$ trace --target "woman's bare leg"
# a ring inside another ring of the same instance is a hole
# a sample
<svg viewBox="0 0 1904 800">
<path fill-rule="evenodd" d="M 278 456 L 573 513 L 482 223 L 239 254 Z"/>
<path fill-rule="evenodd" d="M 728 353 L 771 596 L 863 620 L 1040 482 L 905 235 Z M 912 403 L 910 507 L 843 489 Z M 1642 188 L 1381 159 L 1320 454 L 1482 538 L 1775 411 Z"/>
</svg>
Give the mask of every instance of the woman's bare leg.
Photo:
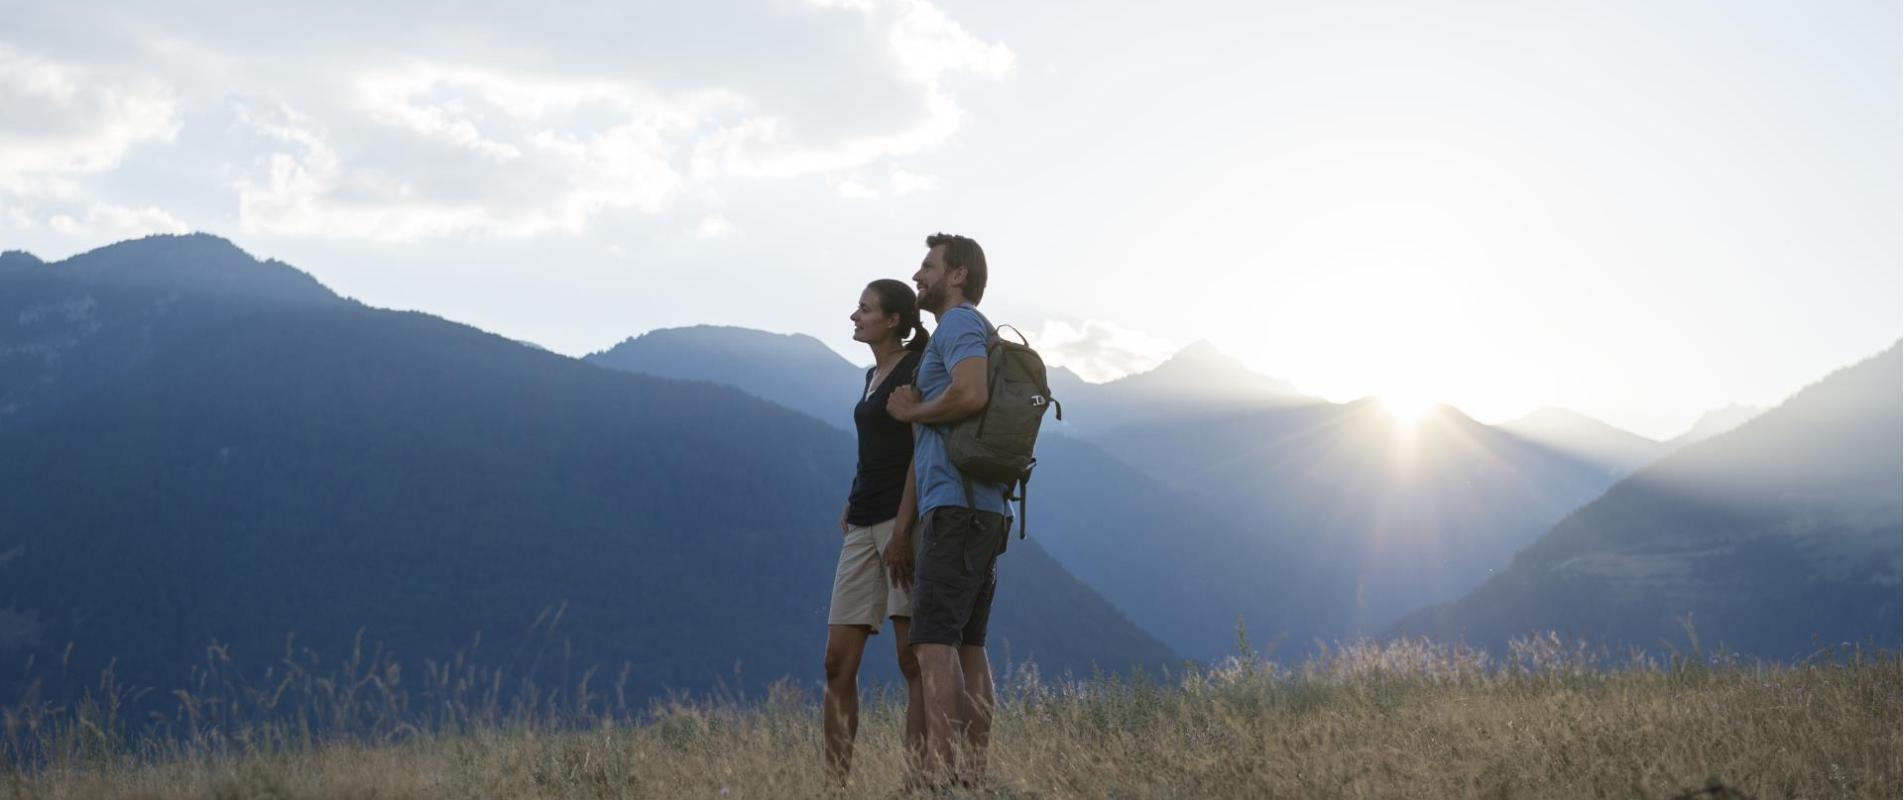
<svg viewBox="0 0 1904 800">
<path fill-rule="evenodd" d="M 857 677 L 870 627 L 862 625 L 829 625 L 824 664 L 826 683 L 823 705 L 823 723 L 825 746 L 825 764 L 830 781 L 843 786 L 851 764 L 853 744 L 857 729 L 859 706 Z"/>
</svg>

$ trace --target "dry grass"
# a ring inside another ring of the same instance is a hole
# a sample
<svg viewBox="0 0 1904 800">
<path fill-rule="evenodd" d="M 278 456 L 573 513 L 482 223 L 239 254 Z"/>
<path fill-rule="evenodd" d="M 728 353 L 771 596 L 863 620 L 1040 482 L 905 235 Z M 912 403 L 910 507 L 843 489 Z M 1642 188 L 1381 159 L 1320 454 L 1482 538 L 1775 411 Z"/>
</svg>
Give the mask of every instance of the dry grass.
<svg viewBox="0 0 1904 800">
<path fill-rule="evenodd" d="M 1283 797 L 1306 798 L 1443 797 L 1899 797 L 1900 784 L 1900 672 L 1896 657 L 1849 652 L 1797 666 L 1748 666 L 1715 659 L 1617 664 L 1549 638 L 1523 641 L 1504 659 L 1416 642 L 1346 645 L 1290 670 L 1249 656 L 1173 679 L 1052 682 L 1021 668 L 1002 685 L 992 774 L 976 797 Z M 597 709 L 559 724 L 528 706 L 475 725 L 466 714 L 432 732 L 393 724 L 374 736 L 297 736 L 284 721 L 200 730 L 169 729 L 165 741 L 113 734 L 110 720 L 89 740 L 77 708 L 41 717 L 34 740 L 15 731 L 9 753 L 16 761 L 38 746 L 33 768 L 0 767 L 0 797 L 728 798 L 903 797 L 899 710 L 875 701 L 862 722 L 855 775 L 843 793 L 823 788 L 817 707 L 811 694 L 783 685 L 759 703 L 664 703 L 628 717 Z M 366 709 L 393 701 L 358 698 Z"/>
</svg>

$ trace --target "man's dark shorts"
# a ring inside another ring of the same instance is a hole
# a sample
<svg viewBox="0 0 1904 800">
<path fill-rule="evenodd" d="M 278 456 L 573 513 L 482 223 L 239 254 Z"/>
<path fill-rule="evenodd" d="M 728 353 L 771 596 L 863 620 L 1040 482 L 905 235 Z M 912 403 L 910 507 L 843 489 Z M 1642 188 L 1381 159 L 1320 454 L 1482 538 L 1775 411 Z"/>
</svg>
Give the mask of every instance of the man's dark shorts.
<svg viewBox="0 0 1904 800">
<path fill-rule="evenodd" d="M 996 582 L 996 560 L 1006 545 L 1010 521 L 1002 514 L 959 507 L 937 507 L 928 512 L 920 526 L 919 545 L 914 578 L 913 612 L 909 643 L 984 646 Z"/>
</svg>

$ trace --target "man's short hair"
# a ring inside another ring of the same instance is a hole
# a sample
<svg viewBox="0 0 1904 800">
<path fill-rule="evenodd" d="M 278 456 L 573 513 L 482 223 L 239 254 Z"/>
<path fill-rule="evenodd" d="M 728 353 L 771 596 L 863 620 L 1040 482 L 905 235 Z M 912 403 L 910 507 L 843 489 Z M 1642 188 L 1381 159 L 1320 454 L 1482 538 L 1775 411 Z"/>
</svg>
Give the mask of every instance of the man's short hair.
<svg viewBox="0 0 1904 800">
<path fill-rule="evenodd" d="M 936 233 L 927 237 L 926 244 L 929 249 L 942 245 L 946 247 L 943 259 L 948 269 L 963 268 L 967 270 L 967 277 L 963 286 L 963 295 L 976 306 L 982 300 L 988 277 L 986 260 L 983 250 L 977 242 L 970 238 L 954 234 Z"/>
</svg>

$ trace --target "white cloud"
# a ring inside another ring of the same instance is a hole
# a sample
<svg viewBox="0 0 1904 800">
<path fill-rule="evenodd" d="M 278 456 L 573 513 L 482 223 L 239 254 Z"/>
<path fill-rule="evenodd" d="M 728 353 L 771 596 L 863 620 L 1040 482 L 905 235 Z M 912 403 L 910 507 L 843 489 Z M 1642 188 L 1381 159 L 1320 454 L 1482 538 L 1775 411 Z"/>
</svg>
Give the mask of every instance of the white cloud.
<svg viewBox="0 0 1904 800">
<path fill-rule="evenodd" d="M 915 174 L 899 168 L 894 168 L 890 176 L 890 184 L 893 195 L 902 197 L 913 194 L 935 191 L 938 187 L 938 178 L 934 175 Z"/>
<path fill-rule="evenodd" d="M 12 228 L 19 231 L 26 231 L 35 228 L 36 224 L 31 215 L 23 209 L 15 207 L 0 207 L 0 217 L 4 217 Z"/>
<path fill-rule="evenodd" d="M 272 120 L 246 115 L 257 131 L 292 147 L 264 156 L 238 183 L 241 220 L 247 231 L 402 240 L 454 235 L 530 236 L 551 233 L 580 234 L 604 212 L 656 213 L 671 209 L 684 197 L 727 179 L 768 180 L 848 173 L 834 184 L 844 198 L 876 197 L 879 191 L 849 173 L 889 157 L 919 153 L 939 146 L 956 132 L 961 111 L 939 84 L 940 76 L 958 70 L 999 77 L 1010 70 L 1010 50 L 977 39 L 927 3 L 855 4 L 884 44 L 898 82 L 908 86 L 923 113 L 899 128 L 821 137 L 806 120 L 766 109 L 769 98 L 719 86 L 665 91 L 631 77 L 536 77 L 446 62 L 415 61 L 404 68 L 360 75 L 348 100 L 319 114 L 281 104 Z M 934 178 L 894 170 L 890 188 L 898 195 L 933 189 Z"/>
<path fill-rule="evenodd" d="M 72 215 L 92 198 L 85 181 L 116 168 L 141 144 L 174 141 L 182 125 L 175 93 L 163 83 L 150 77 L 33 55 L 0 41 L 0 140 L 0 216 L 16 231 L 34 230 L 51 205 L 68 209 L 48 219 L 49 228 L 65 234 L 75 231 L 168 230 L 171 220 L 155 209 L 133 210 L 93 202 L 82 221 Z"/>
<path fill-rule="evenodd" d="M 918 84 L 936 88 L 944 73 L 967 72 L 993 78 L 1003 78 L 1012 72 L 1015 61 L 1013 52 L 1001 43 L 986 42 L 973 35 L 937 7 L 922 0 L 898 0 L 884 4 L 893 16 L 886 39 L 891 53 L 898 60 L 905 75 Z"/>
<path fill-rule="evenodd" d="M 1030 340 L 1049 365 L 1067 367 L 1088 381 L 1102 382 L 1150 369 L 1168 358 L 1176 349 L 1166 340 L 1108 322 L 1091 320 L 1075 325 L 1056 320 L 1048 320 L 1038 335 Z"/>
<path fill-rule="evenodd" d="M 473 110 L 464 97 L 438 95 L 438 87 L 466 87 L 479 89 L 486 83 L 495 83 L 489 76 L 445 76 L 425 67 L 402 74 L 359 81 L 359 91 L 363 108 L 371 119 L 461 149 L 465 149 L 498 163 L 507 163 L 522 157 L 520 147 L 486 137 L 471 117 Z"/>
<path fill-rule="evenodd" d="M 879 191 L 866 183 L 856 174 L 833 180 L 833 185 L 840 197 L 851 200 L 870 199 L 877 199 L 880 195 Z"/>
<path fill-rule="evenodd" d="M 733 225 L 730 221 L 718 214 L 703 217 L 691 233 L 695 238 L 706 239 L 714 239 L 731 235 L 735 230 Z"/>
<path fill-rule="evenodd" d="M 180 113 L 174 92 L 164 83 L 145 76 L 37 57 L 0 42 L 0 108 L 5 108 L 4 121 L 0 121 L 0 194 L 70 198 L 79 193 L 75 179 L 116 168 L 134 147 L 144 142 L 171 142 L 180 131 Z"/>
<path fill-rule="evenodd" d="M 59 214 L 49 218 L 48 227 L 61 234 L 83 236 L 90 239 L 107 241 L 128 239 L 159 233 L 188 233 L 192 228 L 183 221 L 161 209 L 151 206 L 132 208 L 95 202 L 88 209 L 83 218 L 77 219 L 67 214 Z"/>
<path fill-rule="evenodd" d="M 984 41 L 971 33 L 936 6 L 925 0 L 809 0 L 816 7 L 858 11 L 871 26 L 882 31 L 888 54 L 898 65 L 904 77 L 920 85 L 936 87 L 941 77 L 947 72 L 968 72 L 994 78 L 1002 78 L 1010 74 L 1015 65 L 1015 54 L 1004 44 Z"/>
<path fill-rule="evenodd" d="M 481 210 L 469 206 L 461 209 L 398 204 L 411 192 L 401 185 L 366 172 L 348 176 L 324 129 L 313 119 L 282 102 L 275 107 L 259 110 L 241 106 L 237 116 L 256 132 L 289 148 L 264 155 L 257 169 L 236 180 L 240 220 L 245 230 L 295 235 L 325 235 L 394 240 L 449 233 L 475 222 Z M 383 190 L 383 197 L 355 205 L 332 200 L 346 183 Z"/>
<path fill-rule="evenodd" d="M 855 10 L 869 16 L 877 12 L 878 0 L 810 0 L 813 6 L 822 8 Z"/>
<path fill-rule="evenodd" d="M 808 175 L 837 172 L 862 167 L 884 158 L 920 154 L 941 146 L 957 132 L 963 113 L 952 98 L 933 88 L 920 99 L 926 113 L 908 128 L 895 131 L 853 135 L 833 141 L 804 142 L 787 119 L 770 116 L 753 116 L 719 128 L 696 145 L 692 159 L 693 173 L 700 178 L 734 177 L 761 180 L 794 178 Z"/>
<path fill-rule="evenodd" d="M 940 81 L 947 73 L 968 73 L 999 80 L 1011 74 L 1016 57 L 1005 44 L 981 40 L 935 6 L 922 0 L 811 0 L 816 7 L 855 10 L 883 42 L 885 56 L 898 79 L 911 86 L 924 113 L 909 126 L 899 130 L 849 136 L 829 142 L 802 143 L 792 125 L 778 117 L 756 117 L 722 129 L 695 150 L 696 175 L 714 173 L 753 178 L 783 178 L 848 170 L 886 158 L 928 152 L 944 144 L 958 131 L 964 112 Z"/>
<path fill-rule="evenodd" d="M 395 73 L 366 76 L 358 81 L 355 107 L 365 113 L 345 135 L 353 152 L 384 150 L 407 157 L 340 158 L 337 134 L 307 114 L 284 103 L 264 112 L 244 111 L 240 116 L 258 132 L 292 148 L 271 154 L 237 182 L 242 223 L 250 231 L 400 240 L 460 234 L 526 236 L 553 232 L 579 234 L 603 211 L 630 210 L 652 213 L 668 209 L 687 181 L 668 160 L 677 137 L 693 133 L 702 114 L 739 103 L 716 92 L 667 98 L 633 84 L 598 81 L 539 81 L 474 69 L 421 65 Z M 593 125 L 573 124 L 581 116 L 601 121 Z"/>
<path fill-rule="evenodd" d="M 58 35 L 76 16 L 54 7 L 21 31 L 66 61 L 32 57 L 0 40 L 0 210 L 43 220 L 50 211 L 7 201 L 27 195 L 54 198 L 73 225 L 104 188 L 101 178 L 126 164 L 140 142 L 171 141 L 184 153 L 174 163 L 228 162 L 236 166 L 223 176 L 165 166 L 204 184 L 167 190 L 192 196 L 200 213 L 229 201 L 246 233 L 401 242 L 443 237 L 583 235 L 605 218 L 624 220 L 679 210 L 706 214 L 731 183 L 824 177 L 850 196 L 875 194 L 888 183 L 855 176 L 889 172 L 889 159 L 934 151 L 958 133 L 963 111 L 942 79 L 957 73 L 999 79 L 1010 73 L 1013 55 L 1003 44 L 978 37 L 923 0 L 835 0 L 791 7 L 775 0 L 727 0 L 666 11 L 584 3 L 563 14 L 524 18 L 431 1 L 378 12 L 372 24 L 350 3 L 329 7 L 300 21 L 293 36 L 283 21 L 234 0 L 214 0 L 174 16 L 147 9 L 121 8 L 96 38 Z M 930 178 L 895 173 L 894 194 L 930 189 Z M 447 14 L 456 16 L 458 37 L 420 35 Z M 730 35 L 708 38 L 695 35 L 715 28 Z"/>
<path fill-rule="evenodd" d="M 917 174 L 895 167 L 889 173 L 885 191 L 897 198 L 909 195 L 934 191 L 938 188 L 938 179 L 936 175 Z M 885 194 L 856 171 L 832 176 L 827 179 L 841 198 L 850 200 L 877 199 Z"/>
</svg>

